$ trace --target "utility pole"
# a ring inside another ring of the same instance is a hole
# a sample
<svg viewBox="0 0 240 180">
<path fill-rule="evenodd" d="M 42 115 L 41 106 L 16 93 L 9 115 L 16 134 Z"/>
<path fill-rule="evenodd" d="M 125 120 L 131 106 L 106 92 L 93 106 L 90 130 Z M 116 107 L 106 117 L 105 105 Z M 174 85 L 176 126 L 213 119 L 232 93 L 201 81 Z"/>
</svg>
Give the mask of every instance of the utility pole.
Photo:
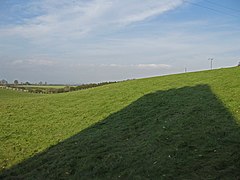
<svg viewBox="0 0 240 180">
<path fill-rule="evenodd" d="M 207 59 L 210 60 L 210 67 L 212 71 L 213 68 L 213 60 L 215 59 L 212 58 Z"/>
</svg>

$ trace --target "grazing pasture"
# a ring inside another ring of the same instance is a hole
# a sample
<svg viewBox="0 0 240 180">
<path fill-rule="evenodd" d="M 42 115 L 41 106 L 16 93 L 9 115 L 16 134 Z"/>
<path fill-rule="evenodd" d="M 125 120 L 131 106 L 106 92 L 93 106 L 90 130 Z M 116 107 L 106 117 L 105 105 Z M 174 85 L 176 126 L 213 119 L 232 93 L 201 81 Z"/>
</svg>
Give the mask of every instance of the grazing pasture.
<svg viewBox="0 0 240 180">
<path fill-rule="evenodd" d="M 240 179 L 240 67 L 230 68 L 141 79 L 112 84 L 85 90 L 58 94 L 33 94 L 0 89 L 0 179 L 28 178 L 33 179 L 61 179 L 78 178 L 87 179 L 91 178 L 98 179 L 133 179 L 225 179 Z"/>
</svg>

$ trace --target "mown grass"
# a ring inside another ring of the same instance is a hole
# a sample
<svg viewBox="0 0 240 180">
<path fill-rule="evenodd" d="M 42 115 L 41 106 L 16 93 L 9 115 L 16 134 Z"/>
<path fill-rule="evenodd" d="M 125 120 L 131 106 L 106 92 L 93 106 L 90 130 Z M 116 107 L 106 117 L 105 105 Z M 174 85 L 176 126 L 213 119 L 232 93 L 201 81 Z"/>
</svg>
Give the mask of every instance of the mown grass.
<svg viewBox="0 0 240 180">
<path fill-rule="evenodd" d="M 16 90 L 1 89 L 0 87 L 0 102 L 1 100 L 0 104 L 3 103 L 7 102 L 8 101 L 12 101 L 12 100 L 17 98 L 24 99 L 30 97 L 37 97 L 41 95 L 37 94 L 33 94 L 24 92 L 20 92 Z"/>
<path fill-rule="evenodd" d="M 39 95 L 23 93 L 17 95 L 13 91 L 0 90 L 0 138 L 1 142 L 0 151 L 0 164 L 2 171 L 0 177 L 8 179 L 17 178 L 45 179 L 72 178 L 142 178 L 191 179 L 240 178 L 240 110 L 240 68 L 229 68 L 218 70 L 167 76 L 128 81 L 76 92 L 50 95 Z"/>
</svg>

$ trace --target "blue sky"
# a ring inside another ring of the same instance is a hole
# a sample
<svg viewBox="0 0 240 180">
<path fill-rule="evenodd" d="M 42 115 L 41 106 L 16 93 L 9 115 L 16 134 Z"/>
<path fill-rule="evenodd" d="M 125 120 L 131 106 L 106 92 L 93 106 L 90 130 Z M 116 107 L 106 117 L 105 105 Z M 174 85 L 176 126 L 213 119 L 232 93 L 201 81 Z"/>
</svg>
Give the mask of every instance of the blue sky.
<svg viewBox="0 0 240 180">
<path fill-rule="evenodd" d="M 188 71 L 195 71 L 209 69 L 210 65 L 208 58 L 214 58 L 214 68 L 234 66 L 240 61 L 240 1 L 235 0 L 129 0 L 27 0 L 0 0 L 0 79 L 6 79 L 11 83 L 15 78 L 23 82 L 28 81 L 33 82 L 46 81 L 50 83 L 80 83 L 108 81 L 138 78 L 184 72 L 185 66 Z"/>
</svg>

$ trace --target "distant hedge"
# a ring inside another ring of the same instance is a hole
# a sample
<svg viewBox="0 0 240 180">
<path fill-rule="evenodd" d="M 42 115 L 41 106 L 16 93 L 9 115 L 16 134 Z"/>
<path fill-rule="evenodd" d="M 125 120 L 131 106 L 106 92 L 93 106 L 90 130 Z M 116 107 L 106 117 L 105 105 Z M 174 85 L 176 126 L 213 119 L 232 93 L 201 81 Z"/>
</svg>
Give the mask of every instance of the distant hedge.
<svg viewBox="0 0 240 180">
<path fill-rule="evenodd" d="M 9 84 L 1 88 L 6 88 L 16 90 L 22 91 L 26 91 L 32 93 L 42 93 L 46 94 L 59 93 L 63 93 L 67 92 L 80 90 L 92 88 L 96 87 L 111 84 L 116 83 L 118 82 L 115 81 L 111 82 L 106 82 L 96 83 L 84 84 L 77 86 L 66 86 L 63 88 L 44 88 L 44 86 L 40 87 L 23 87 L 11 84 Z"/>
</svg>

